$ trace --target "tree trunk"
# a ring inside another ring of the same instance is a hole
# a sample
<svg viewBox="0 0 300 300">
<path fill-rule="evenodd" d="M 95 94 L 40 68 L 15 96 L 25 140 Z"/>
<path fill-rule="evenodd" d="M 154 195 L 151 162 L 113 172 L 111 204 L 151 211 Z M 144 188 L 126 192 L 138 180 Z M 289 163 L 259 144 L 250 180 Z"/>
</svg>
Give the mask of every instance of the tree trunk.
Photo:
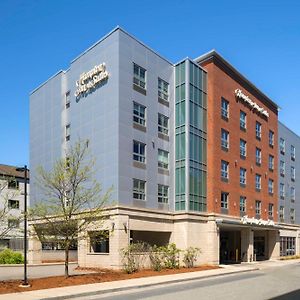
<svg viewBox="0 0 300 300">
<path fill-rule="evenodd" d="M 66 245 L 65 250 L 65 277 L 68 278 L 69 276 L 69 247 L 70 246 Z"/>
</svg>

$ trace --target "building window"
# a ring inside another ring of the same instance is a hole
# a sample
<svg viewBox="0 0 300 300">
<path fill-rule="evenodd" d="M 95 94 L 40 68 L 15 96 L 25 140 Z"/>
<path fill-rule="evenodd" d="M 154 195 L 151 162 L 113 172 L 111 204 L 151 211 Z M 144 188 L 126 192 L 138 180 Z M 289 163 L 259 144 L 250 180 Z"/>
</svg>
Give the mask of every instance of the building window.
<svg viewBox="0 0 300 300">
<path fill-rule="evenodd" d="M 169 152 L 166 151 L 161 149 L 158 149 L 158 166 L 159 168 L 168 169 L 169 161 Z"/>
<path fill-rule="evenodd" d="M 271 203 L 269 203 L 268 208 L 268 214 L 269 218 L 273 218 L 274 214 L 274 205 Z"/>
<path fill-rule="evenodd" d="M 291 166 L 291 180 L 294 181 L 295 181 L 295 177 L 296 175 L 295 171 L 295 167 Z"/>
<path fill-rule="evenodd" d="M 261 149 L 257 148 L 256 149 L 256 164 L 260 165 L 261 163 Z"/>
<path fill-rule="evenodd" d="M 70 106 L 70 91 L 68 91 L 65 95 L 65 107 L 67 110 Z"/>
<path fill-rule="evenodd" d="M 291 223 L 294 223 L 295 221 L 295 210 L 296 209 L 292 208 L 290 210 L 290 219 Z"/>
<path fill-rule="evenodd" d="M 11 209 L 19 209 L 19 201 L 17 200 L 13 200 L 9 199 L 8 202 L 8 208 Z"/>
<path fill-rule="evenodd" d="M 274 145 L 274 132 L 270 130 L 269 133 L 269 146 L 273 147 Z"/>
<path fill-rule="evenodd" d="M 280 198 L 284 199 L 285 193 L 285 185 L 282 183 L 280 183 L 279 190 L 280 194 Z"/>
<path fill-rule="evenodd" d="M 133 122 L 137 123 L 143 126 L 147 125 L 146 124 L 146 107 L 135 102 L 133 102 Z"/>
<path fill-rule="evenodd" d="M 229 177 L 229 163 L 225 161 L 222 160 L 221 163 L 221 177 L 225 179 L 228 179 Z"/>
<path fill-rule="evenodd" d="M 109 253 L 109 234 L 108 230 L 104 230 L 106 231 L 95 232 L 91 232 L 89 233 L 90 243 L 90 252 L 93 253 Z"/>
<path fill-rule="evenodd" d="M 228 119 L 229 117 L 229 102 L 223 98 L 221 100 L 221 116 L 224 118 Z"/>
<path fill-rule="evenodd" d="M 133 199 L 140 200 L 145 200 L 145 192 L 146 182 L 142 180 L 137 179 L 133 179 Z"/>
<path fill-rule="evenodd" d="M 166 101 L 168 101 L 169 95 L 169 84 L 163 80 L 159 78 L 158 79 L 158 97 Z"/>
<path fill-rule="evenodd" d="M 158 202 L 161 203 L 168 203 L 168 193 L 169 187 L 164 185 L 158 184 Z"/>
<path fill-rule="evenodd" d="M 261 190 L 261 176 L 262 175 L 256 174 L 255 179 L 255 186 L 257 190 Z"/>
<path fill-rule="evenodd" d="M 280 138 L 279 145 L 280 150 L 281 154 L 285 154 L 285 140 L 282 138 Z"/>
<path fill-rule="evenodd" d="M 294 237 L 289 237 L 284 236 L 280 237 L 280 256 L 292 256 L 296 254 L 296 238 Z"/>
<path fill-rule="evenodd" d="M 256 215 L 260 215 L 261 213 L 261 201 L 257 200 L 255 202 L 255 211 Z"/>
<path fill-rule="evenodd" d="M 20 227 L 20 223 L 19 219 L 11 218 L 9 219 L 8 220 L 8 228 L 18 228 Z"/>
<path fill-rule="evenodd" d="M 134 71 L 133 82 L 136 85 L 142 88 L 142 89 L 146 89 L 146 70 L 143 68 L 134 63 L 133 66 Z"/>
<path fill-rule="evenodd" d="M 70 124 L 67 124 L 65 127 L 65 140 L 68 141 L 70 140 Z"/>
<path fill-rule="evenodd" d="M 246 197 L 242 196 L 240 196 L 240 212 L 245 213 L 246 211 Z"/>
<path fill-rule="evenodd" d="M 158 113 L 158 132 L 159 132 L 165 135 L 168 135 L 169 127 L 169 118 L 166 116 L 162 114 Z"/>
<path fill-rule="evenodd" d="M 246 169 L 242 168 L 240 168 L 240 184 L 245 185 L 246 185 Z"/>
<path fill-rule="evenodd" d="M 294 160 L 295 160 L 296 152 L 296 150 L 294 146 L 292 144 L 291 146 L 291 159 Z"/>
<path fill-rule="evenodd" d="M 292 202 L 296 201 L 295 200 L 295 189 L 296 188 L 292 187 L 290 189 L 290 197 Z"/>
<path fill-rule="evenodd" d="M 226 209 L 228 209 L 228 203 L 229 197 L 229 193 L 223 192 L 221 192 L 221 208 Z"/>
<path fill-rule="evenodd" d="M 274 181 L 271 179 L 269 179 L 268 182 L 268 190 L 269 194 L 273 194 L 274 192 Z"/>
<path fill-rule="evenodd" d="M 240 154 L 242 157 L 246 157 L 246 141 L 245 141 L 242 139 L 240 139 Z"/>
<path fill-rule="evenodd" d="M 269 156 L 269 170 L 274 170 L 274 156 L 270 155 Z"/>
<path fill-rule="evenodd" d="M 221 144 L 222 148 L 229 149 L 229 132 L 223 129 L 221 129 Z"/>
<path fill-rule="evenodd" d="M 281 176 L 285 176 L 285 162 L 281 160 L 280 163 L 280 174 Z"/>
<path fill-rule="evenodd" d="M 19 189 L 19 182 L 17 180 L 13 179 L 9 179 L 7 183 L 7 188 L 10 189 Z"/>
<path fill-rule="evenodd" d="M 261 138 L 261 127 L 262 127 L 261 123 L 257 122 L 256 123 L 256 138 L 260 140 Z"/>
<path fill-rule="evenodd" d="M 240 111 L 240 128 L 245 130 L 246 128 L 246 113 L 242 111 Z"/>
<path fill-rule="evenodd" d="M 146 145 L 143 143 L 137 141 L 133 141 L 133 160 L 143 163 L 145 163 L 145 149 Z"/>
<path fill-rule="evenodd" d="M 279 218 L 282 223 L 284 220 L 284 206 L 280 206 L 279 211 Z"/>
</svg>

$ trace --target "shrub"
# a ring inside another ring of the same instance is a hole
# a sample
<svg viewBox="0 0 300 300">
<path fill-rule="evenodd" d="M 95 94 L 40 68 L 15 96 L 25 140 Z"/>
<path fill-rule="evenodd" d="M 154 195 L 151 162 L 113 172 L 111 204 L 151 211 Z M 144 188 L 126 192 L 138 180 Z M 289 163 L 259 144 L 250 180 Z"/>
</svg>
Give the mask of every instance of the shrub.
<svg viewBox="0 0 300 300">
<path fill-rule="evenodd" d="M 177 248 L 175 244 L 173 243 L 172 243 L 162 247 L 159 249 L 161 249 L 165 268 L 172 269 L 179 268 L 179 254 L 181 250 Z"/>
<path fill-rule="evenodd" d="M 18 252 L 15 252 L 10 249 L 6 249 L 0 252 L 0 264 L 20 264 L 24 262 L 24 260 L 22 254 Z"/>
<path fill-rule="evenodd" d="M 191 247 L 190 247 L 186 249 L 184 253 L 183 261 L 185 264 L 187 268 L 192 268 L 194 267 L 194 263 L 197 259 L 198 254 L 201 252 L 199 248 Z"/>
<path fill-rule="evenodd" d="M 164 254 L 162 251 L 162 247 L 157 247 L 155 244 L 151 249 L 149 256 L 151 265 L 151 268 L 155 271 L 161 271 L 164 265 Z"/>
<path fill-rule="evenodd" d="M 142 267 L 147 255 L 146 253 L 150 251 L 150 246 L 147 244 L 143 242 L 136 242 L 138 243 L 131 244 L 126 248 L 122 249 L 122 256 L 123 268 L 126 273 L 131 274 L 137 271 Z"/>
</svg>

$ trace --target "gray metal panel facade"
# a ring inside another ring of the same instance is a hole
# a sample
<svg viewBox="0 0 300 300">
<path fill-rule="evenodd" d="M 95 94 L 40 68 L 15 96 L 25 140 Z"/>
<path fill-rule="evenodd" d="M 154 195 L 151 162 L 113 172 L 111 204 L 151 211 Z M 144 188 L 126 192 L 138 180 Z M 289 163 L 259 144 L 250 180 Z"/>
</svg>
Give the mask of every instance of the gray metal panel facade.
<svg viewBox="0 0 300 300">
<path fill-rule="evenodd" d="M 280 206 L 284 206 L 284 223 L 291 223 L 290 216 L 290 209 L 293 208 L 295 209 L 295 223 L 300 225 L 300 188 L 299 184 L 300 176 L 300 137 L 279 121 L 278 132 L 278 148 L 280 147 L 279 142 L 282 137 L 285 141 L 285 153 L 283 154 L 281 153 L 280 148 L 278 149 L 278 156 L 279 160 L 278 165 L 280 169 L 280 160 L 285 162 L 285 172 L 284 176 L 280 176 L 280 170 L 278 174 L 279 182 L 278 190 L 280 191 L 280 183 L 284 183 L 285 191 L 284 200 L 279 195 L 278 208 L 279 211 Z M 291 181 L 291 166 L 294 166 L 296 171 L 295 181 Z M 291 160 L 291 144 L 295 147 L 296 154 L 295 156 L 295 160 Z M 291 193 L 290 188 L 295 187 L 295 202 L 291 201 Z"/>
<path fill-rule="evenodd" d="M 157 158 L 158 147 L 169 152 L 169 165 L 173 165 L 174 148 L 173 139 L 174 125 L 173 97 L 174 66 L 120 29 L 117 29 L 86 51 L 72 62 L 68 71 L 59 73 L 33 92 L 30 97 L 30 163 L 32 183 L 31 196 L 31 204 L 43 199 L 43 196 L 35 184 L 36 170 L 39 165 L 48 170 L 52 167 L 56 160 L 63 156 L 67 147 L 79 139 L 89 139 L 89 150 L 96 159 L 96 178 L 102 185 L 104 191 L 113 185 L 114 191 L 112 199 L 115 203 L 131 206 L 136 205 L 132 193 L 134 177 L 146 181 L 146 201 L 141 202 L 141 207 L 158 209 L 157 194 L 157 183 L 170 186 L 169 193 L 169 205 L 173 211 L 173 168 L 170 168 L 170 175 L 163 175 L 158 173 Z M 108 81 L 77 101 L 74 95 L 76 88 L 76 82 L 83 73 L 104 62 L 109 73 Z M 133 89 L 133 62 L 147 70 L 147 92 L 146 96 Z M 138 130 L 133 127 L 133 100 L 146 106 L 146 132 Z M 137 168 L 133 166 L 133 140 L 138 140 L 146 144 L 146 169 Z M 170 142 L 158 138 L 158 112 L 170 117 L 169 124 Z M 158 102 L 158 76 L 169 83 L 169 107 L 163 105 Z M 70 108 L 65 109 L 65 94 L 70 91 L 71 99 Z M 70 124 L 70 142 L 65 142 L 65 128 L 66 124 Z"/>
</svg>

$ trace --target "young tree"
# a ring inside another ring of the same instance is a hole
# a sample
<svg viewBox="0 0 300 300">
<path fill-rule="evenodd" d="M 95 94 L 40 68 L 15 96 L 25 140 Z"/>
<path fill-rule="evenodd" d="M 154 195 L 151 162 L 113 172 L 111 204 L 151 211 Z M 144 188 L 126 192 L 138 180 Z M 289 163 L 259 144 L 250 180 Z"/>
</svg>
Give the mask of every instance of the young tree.
<svg viewBox="0 0 300 300">
<path fill-rule="evenodd" d="M 85 232 L 87 227 L 96 220 L 101 222 L 104 218 L 103 209 L 110 197 L 111 189 L 102 194 L 100 185 L 94 178 L 94 159 L 88 157 L 88 142 L 80 140 L 66 152 L 66 157 L 59 160 L 55 163 L 52 170 L 48 172 L 41 167 L 38 170 L 38 175 L 37 180 L 45 198 L 31 208 L 31 215 L 34 219 L 33 226 L 38 236 L 41 241 L 56 241 L 63 245 L 65 252 L 65 276 L 69 277 L 69 249 Z"/>
</svg>

